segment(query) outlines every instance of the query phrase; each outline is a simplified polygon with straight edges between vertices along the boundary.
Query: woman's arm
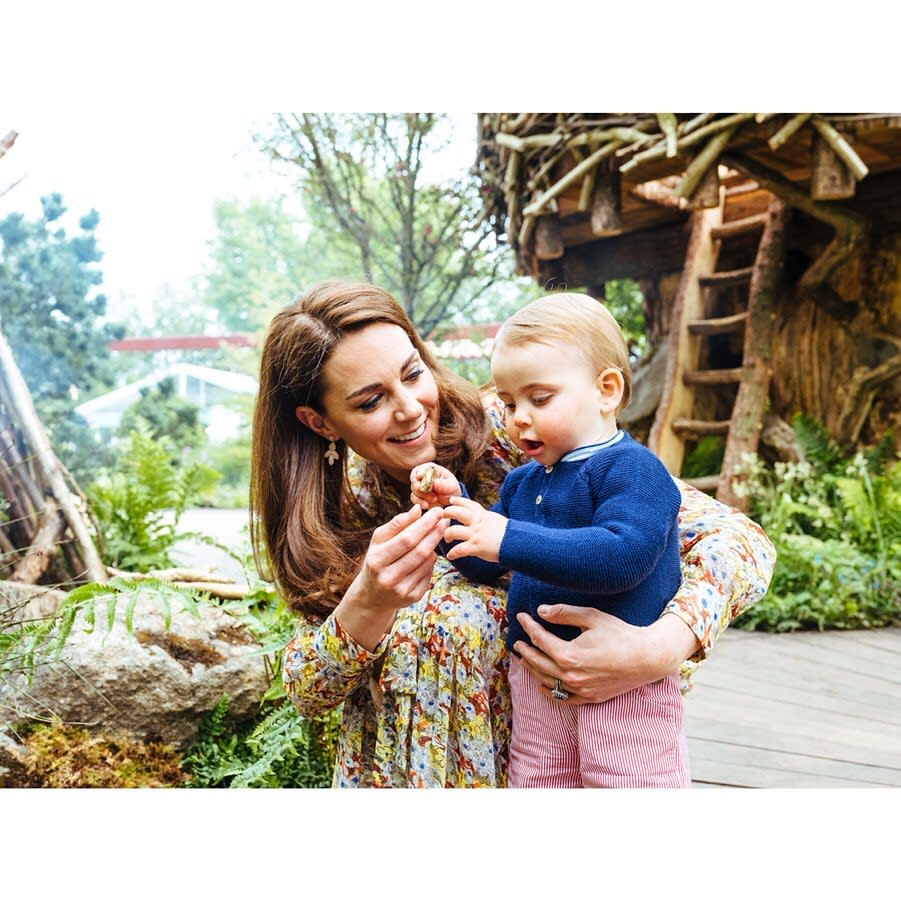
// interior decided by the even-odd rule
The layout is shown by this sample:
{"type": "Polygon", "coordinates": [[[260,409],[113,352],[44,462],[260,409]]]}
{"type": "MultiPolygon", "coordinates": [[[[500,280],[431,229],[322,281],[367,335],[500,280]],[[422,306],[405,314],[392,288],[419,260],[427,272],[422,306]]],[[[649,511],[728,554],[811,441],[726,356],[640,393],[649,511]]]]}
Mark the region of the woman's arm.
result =
{"type": "Polygon", "coordinates": [[[583,629],[581,635],[570,641],[563,640],[549,632],[526,613],[516,616],[534,645],[516,642],[514,649],[526,667],[544,687],[543,693],[548,696],[558,678],[571,697],[566,703],[598,703],[678,671],[681,662],[698,651],[699,642],[682,620],[666,614],[648,627],[633,626],[611,615],[595,609],[563,605],[539,606],[540,616],[549,622],[575,625],[583,629]]]}
{"type": "Polygon", "coordinates": [[[375,662],[387,647],[391,627],[398,610],[418,601],[429,587],[435,560],[434,548],[446,528],[440,512],[424,514],[416,507],[376,529],[359,573],[332,614],[321,624],[302,619],[294,637],[285,649],[282,676],[286,692],[304,716],[312,716],[336,706],[367,678],[375,662]]]}
{"type": "Polygon", "coordinates": [[[526,666],[549,690],[559,677],[574,703],[599,702],[676,671],[684,660],[702,661],[733,618],[764,595],[775,565],[775,550],[761,529],[751,519],[677,480],[683,498],[679,516],[682,575],[682,585],[658,621],[646,628],[634,627],[598,611],[560,605],[539,611],[548,622],[578,625],[585,631],[571,643],[558,640],[525,614],[519,617],[535,649],[518,642],[516,648],[526,666]]]}

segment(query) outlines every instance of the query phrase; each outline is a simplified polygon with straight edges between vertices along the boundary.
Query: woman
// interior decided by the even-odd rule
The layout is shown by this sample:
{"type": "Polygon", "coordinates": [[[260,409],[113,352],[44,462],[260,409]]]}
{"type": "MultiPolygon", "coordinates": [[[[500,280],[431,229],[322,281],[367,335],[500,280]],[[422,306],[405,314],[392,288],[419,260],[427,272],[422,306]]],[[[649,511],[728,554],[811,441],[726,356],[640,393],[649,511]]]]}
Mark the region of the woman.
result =
{"type": "MultiPolygon", "coordinates": [[[[338,786],[505,786],[510,715],[505,648],[504,589],[467,583],[434,549],[445,532],[440,511],[409,507],[409,473],[417,464],[435,460],[459,475],[477,502],[493,504],[505,472],[524,461],[503,428],[501,405],[436,363],[404,313],[388,293],[371,285],[323,281],[274,317],[263,346],[259,395],[255,411],[251,482],[251,535],[258,568],[301,615],[297,633],[285,650],[283,676],[288,694],[306,717],[344,704],[334,784],[338,786]]],[[[682,669],[687,678],[734,616],[764,593],[774,565],[773,548],[756,524],[680,482],[683,498],[680,522],[683,585],[656,623],[639,629],[595,610],[561,606],[539,611],[546,621],[579,626],[585,631],[570,643],[556,638],[523,613],[519,618],[534,647],[516,643],[524,665],[560,703],[599,702],[682,669]]]]}

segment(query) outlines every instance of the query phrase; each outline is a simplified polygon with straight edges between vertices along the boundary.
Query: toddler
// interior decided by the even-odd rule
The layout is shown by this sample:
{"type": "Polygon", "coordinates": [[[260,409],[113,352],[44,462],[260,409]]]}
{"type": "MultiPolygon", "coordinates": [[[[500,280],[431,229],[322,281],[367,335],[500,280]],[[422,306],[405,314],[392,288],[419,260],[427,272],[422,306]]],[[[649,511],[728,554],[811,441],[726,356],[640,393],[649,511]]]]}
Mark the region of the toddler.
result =
{"type": "MultiPolygon", "coordinates": [[[[655,622],[680,585],[677,517],[681,494],[660,460],[617,426],[616,415],[631,395],[627,344],[614,318],[601,303],[584,294],[558,294],[531,302],[504,323],[496,339],[490,368],[497,393],[505,408],[505,426],[512,440],[531,461],[507,474],[497,503],[488,510],[470,499],[452,472],[430,463],[416,467],[410,475],[414,500],[426,507],[441,504],[451,521],[440,549],[466,577],[490,584],[506,571],[513,571],[507,599],[507,647],[529,639],[515,617],[521,611],[537,619],[540,604],[565,604],[595,607],[640,627],[655,622]]],[[[511,787],[689,787],[690,778],[678,673],[596,705],[566,703],[567,694],[558,679],[550,699],[513,653],[509,673],[513,712],[508,780],[511,787]]],[[[564,639],[575,638],[579,629],[542,622],[545,627],[564,639]]]]}

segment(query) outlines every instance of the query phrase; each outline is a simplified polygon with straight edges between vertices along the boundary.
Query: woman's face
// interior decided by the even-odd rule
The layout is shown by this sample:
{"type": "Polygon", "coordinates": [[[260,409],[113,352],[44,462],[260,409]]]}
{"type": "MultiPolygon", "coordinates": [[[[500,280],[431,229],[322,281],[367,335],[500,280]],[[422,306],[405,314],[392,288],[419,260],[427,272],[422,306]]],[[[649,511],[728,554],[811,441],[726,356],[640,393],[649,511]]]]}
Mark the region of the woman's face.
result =
{"type": "Polygon", "coordinates": [[[401,327],[387,323],[376,323],[346,335],[323,368],[325,390],[323,400],[325,426],[358,454],[378,465],[396,479],[405,483],[415,465],[434,460],[439,415],[438,390],[434,377],[401,327]]]}

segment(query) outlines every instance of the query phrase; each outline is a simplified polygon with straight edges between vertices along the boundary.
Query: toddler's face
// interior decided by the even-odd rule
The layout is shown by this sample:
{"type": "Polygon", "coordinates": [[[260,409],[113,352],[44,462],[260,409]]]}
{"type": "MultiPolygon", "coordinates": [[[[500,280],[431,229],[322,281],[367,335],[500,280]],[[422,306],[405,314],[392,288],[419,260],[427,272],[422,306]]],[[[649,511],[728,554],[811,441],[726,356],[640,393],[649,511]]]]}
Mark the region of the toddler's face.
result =
{"type": "Polygon", "coordinates": [[[529,456],[545,466],[554,464],[565,454],[579,447],[600,442],[616,432],[615,411],[619,398],[613,400],[601,388],[591,366],[578,349],[558,343],[533,343],[519,346],[499,345],[492,359],[492,375],[500,398],[505,405],[505,425],[513,441],[529,456]]]}

